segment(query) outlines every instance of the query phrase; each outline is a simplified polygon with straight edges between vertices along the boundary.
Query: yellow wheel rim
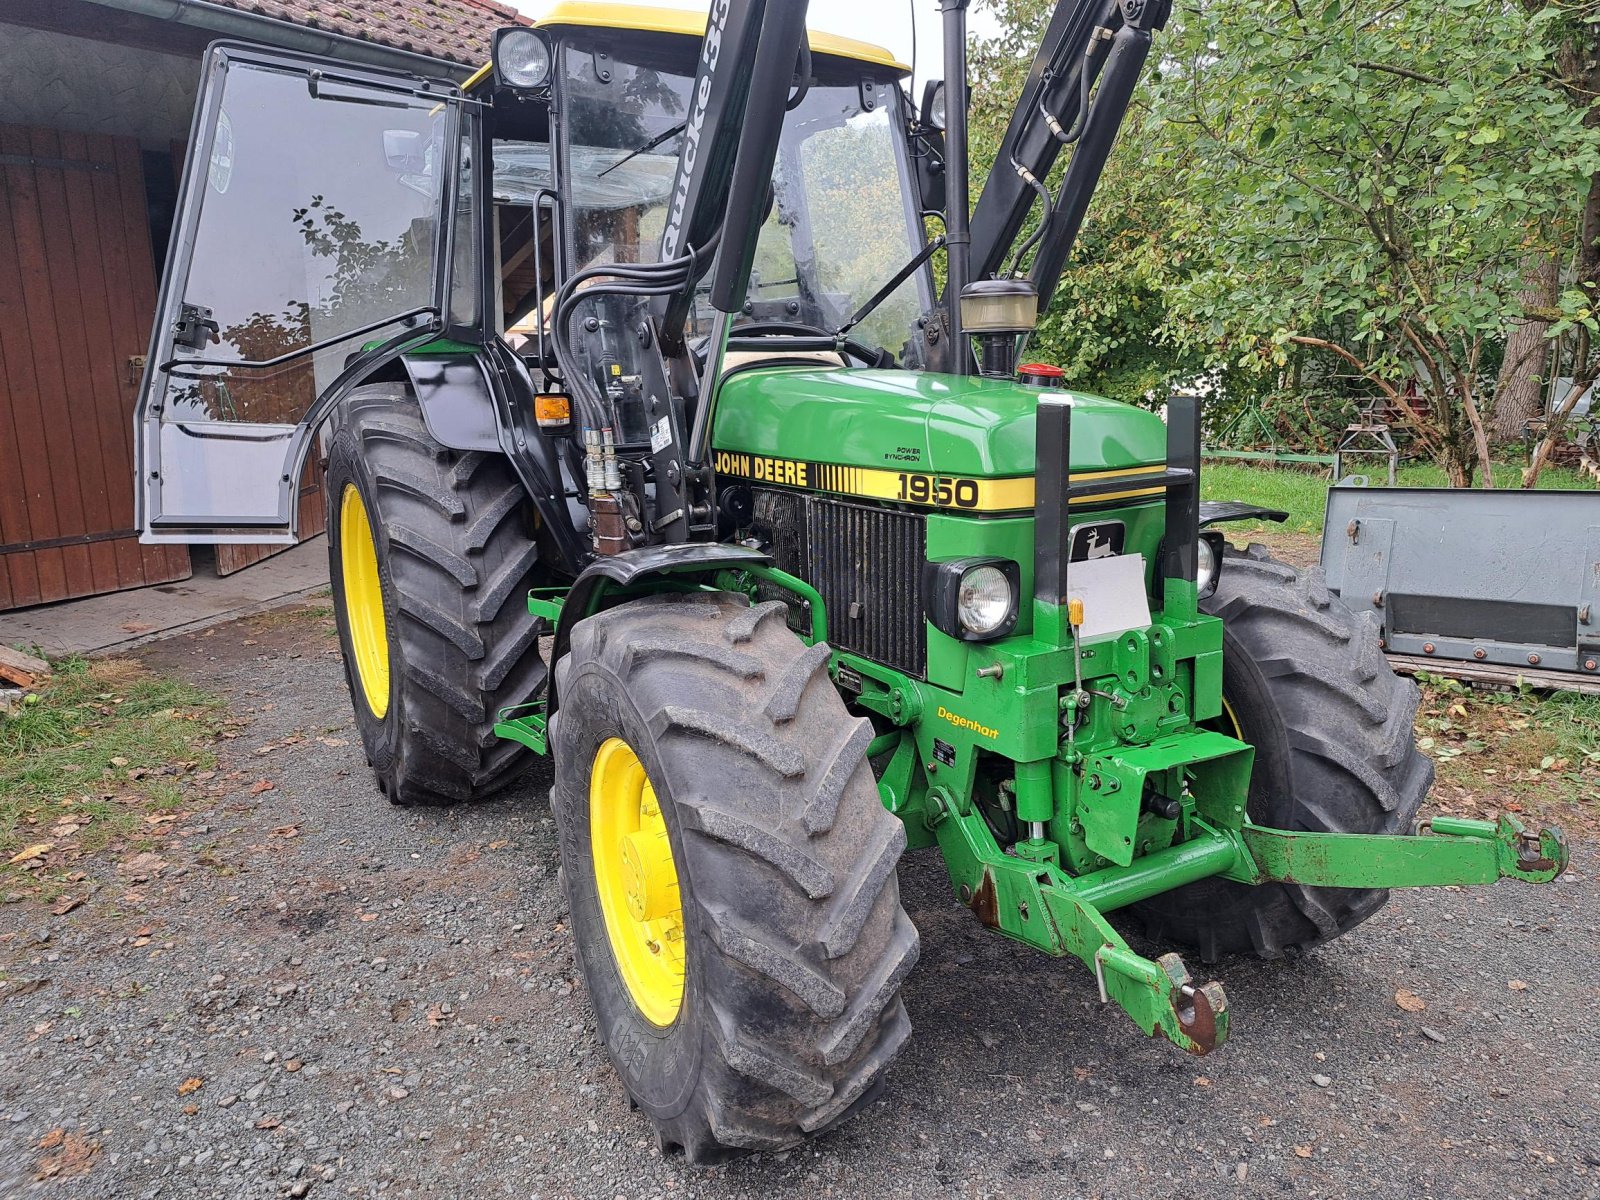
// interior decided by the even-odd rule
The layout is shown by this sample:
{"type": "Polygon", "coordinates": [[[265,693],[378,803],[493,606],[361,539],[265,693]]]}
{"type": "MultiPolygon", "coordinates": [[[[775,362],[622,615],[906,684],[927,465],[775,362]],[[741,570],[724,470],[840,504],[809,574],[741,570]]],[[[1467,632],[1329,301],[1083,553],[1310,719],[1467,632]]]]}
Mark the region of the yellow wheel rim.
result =
{"type": "Polygon", "coordinates": [[[372,526],[359,491],[353,483],[344,487],[340,508],[340,551],[343,605],[360,688],[370,712],[381,720],[387,712],[390,689],[389,651],[383,596],[372,526]]]}
{"type": "Polygon", "coordinates": [[[1245,740],[1240,722],[1231,704],[1224,698],[1222,703],[1223,713],[1215,722],[1219,726],[1219,730],[1241,741],[1245,740]]]}
{"type": "Polygon", "coordinates": [[[649,1021],[662,1028],[672,1025],[680,1011],[684,986],[684,930],[678,875],[665,822],[653,788],[635,751],[621,738],[609,738],[599,747],[593,763],[590,781],[591,854],[598,898],[614,962],[634,1004],[649,1021]]]}

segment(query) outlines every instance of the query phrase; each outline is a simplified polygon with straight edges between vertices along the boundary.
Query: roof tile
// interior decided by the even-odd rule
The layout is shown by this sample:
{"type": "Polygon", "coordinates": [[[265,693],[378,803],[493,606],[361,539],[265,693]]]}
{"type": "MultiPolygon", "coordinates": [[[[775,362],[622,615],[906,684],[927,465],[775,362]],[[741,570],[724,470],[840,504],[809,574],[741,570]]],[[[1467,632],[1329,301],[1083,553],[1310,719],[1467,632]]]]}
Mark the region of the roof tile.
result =
{"type": "Polygon", "coordinates": [[[488,60],[494,31],[510,24],[531,24],[531,18],[496,0],[210,0],[216,4],[358,39],[411,51],[475,67],[488,60]]]}

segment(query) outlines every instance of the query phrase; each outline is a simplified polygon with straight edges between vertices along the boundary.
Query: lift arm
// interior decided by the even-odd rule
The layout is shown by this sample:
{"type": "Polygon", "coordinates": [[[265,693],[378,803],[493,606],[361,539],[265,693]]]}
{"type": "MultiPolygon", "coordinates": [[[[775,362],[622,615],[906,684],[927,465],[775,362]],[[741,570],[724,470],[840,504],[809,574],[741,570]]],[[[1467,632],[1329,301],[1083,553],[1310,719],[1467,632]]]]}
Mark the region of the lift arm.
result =
{"type": "MultiPolygon", "coordinates": [[[[713,304],[724,311],[734,311],[742,304],[781,133],[782,119],[794,68],[805,47],[806,0],[713,0],[698,62],[662,240],[661,257],[666,261],[719,240],[719,258],[713,280],[713,304]]],[[[687,287],[667,303],[661,325],[662,346],[670,355],[682,352],[684,326],[695,284],[712,265],[709,257],[692,272],[687,287]]]]}
{"type": "Polygon", "coordinates": [[[1050,300],[1102,172],[1150,50],[1153,32],[1166,26],[1172,0],[1061,0],[1054,10],[995,161],[971,219],[970,279],[998,276],[1013,257],[1026,218],[1063,148],[1073,147],[1059,192],[1049,200],[1048,213],[1031,247],[1033,255],[1029,276],[1038,291],[1041,311],[1050,300]]]}

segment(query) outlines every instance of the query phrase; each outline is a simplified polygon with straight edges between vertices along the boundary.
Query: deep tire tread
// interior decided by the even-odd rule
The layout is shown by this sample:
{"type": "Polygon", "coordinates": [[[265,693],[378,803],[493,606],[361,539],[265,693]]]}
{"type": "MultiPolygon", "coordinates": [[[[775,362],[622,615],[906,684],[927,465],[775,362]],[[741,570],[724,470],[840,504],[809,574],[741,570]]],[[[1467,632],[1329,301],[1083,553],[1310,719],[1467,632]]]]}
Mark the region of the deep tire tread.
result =
{"type": "MultiPolygon", "coordinates": [[[[1433,779],[1433,764],[1414,743],[1414,723],[1420,696],[1414,683],[1391,672],[1379,648],[1377,630],[1328,591],[1319,566],[1301,571],[1271,558],[1263,546],[1228,551],[1217,592],[1204,607],[1224,620],[1228,642],[1224,656],[1243,655],[1263,681],[1267,701],[1281,721],[1289,781],[1281,790],[1265,786],[1259,766],[1251,792],[1250,815],[1260,823],[1295,830],[1391,834],[1409,832],[1433,779]]],[[[1151,936],[1195,945],[1206,962],[1233,952],[1271,958],[1295,954],[1347,932],[1384,906],[1386,890],[1318,888],[1297,884],[1244,885],[1208,879],[1142,902],[1133,908],[1151,936]]]]}
{"type": "Polygon", "coordinates": [[[520,483],[502,454],[450,451],[430,437],[414,398],[395,384],[357,388],[341,407],[329,472],[366,480],[364,491],[392,589],[391,668],[399,674],[398,700],[388,716],[398,747],[366,747],[386,796],[398,804],[448,804],[485,797],[513,780],[532,758],[523,747],[494,737],[493,724],[500,709],[536,698],[545,685],[547,673],[538,648],[541,623],[528,612],[523,597],[539,576],[539,557],[520,483]]]}
{"type": "MultiPolygon", "coordinates": [[[[827,647],[806,647],[788,628],[782,602],[750,606],[740,597],[719,594],[715,599],[656,596],[597,614],[574,628],[571,651],[556,668],[563,706],[551,728],[558,773],[552,804],[569,845],[568,822],[586,821],[587,771],[575,694],[600,687],[623,690],[653,739],[672,799],[694,902],[686,908],[693,940],[697,935],[711,1028],[694,1098],[678,1115],[656,1116],[660,1141],[696,1161],[712,1161],[740,1151],[785,1149],[847,1117],[869,1100],[911,1030],[900,991],[918,956],[917,930],[900,905],[894,869],[907,841],[904,826],[883,808],[865,756],[871,724],[851,718],[826,677],[827,647]]],[[[584,968],[596,993],[596,970],[612,971],[609,959],[584,953],[584,968]]],[[[570,865],[566,879],[574,915],[581,907],[570,865]]]]}

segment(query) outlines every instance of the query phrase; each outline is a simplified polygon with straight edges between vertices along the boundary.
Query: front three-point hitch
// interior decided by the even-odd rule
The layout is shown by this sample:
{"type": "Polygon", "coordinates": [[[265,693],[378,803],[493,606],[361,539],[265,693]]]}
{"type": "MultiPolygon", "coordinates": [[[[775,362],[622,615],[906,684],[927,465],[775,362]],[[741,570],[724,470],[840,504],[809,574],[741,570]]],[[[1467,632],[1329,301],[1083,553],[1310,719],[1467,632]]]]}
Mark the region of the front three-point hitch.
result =
{"type": "Polygon", "coordinates": [[[1491,822],[1436,817],[1422,824],[1418,836],[1310,833],[1267,828],[1246,822],[1236,830],[1206,829],[1193,838],[1131,863],[1072,878],[1053,866],[1008,856],[982,863],[976,831],[958,818],[940,821],[935,830],[949,860],[970,865],[974,882],[960,884],[957,892],[985,923],[1055,954],[1075,956],[1094,972],[1102,1002],[1116,1002],[1148,1034],[1158,1034],[1190,1053],[1202,1055],[1220,1046],[1228,1036],[1229,1013],[1220,983],[1196,984],[1178,954],[1165,954],[1154,962],[1132,951],[1105,917],[1109,912],[1202,878],[1219,877],[1245,884],[1297,883],[1321,887],[1387,888],[1483,884],[1503,877],[1544,884],[1559,876],[1569,862],[1568,844],[1559,829],[1544,828],[1535,835],[1510,816],[1491,822]]]}

